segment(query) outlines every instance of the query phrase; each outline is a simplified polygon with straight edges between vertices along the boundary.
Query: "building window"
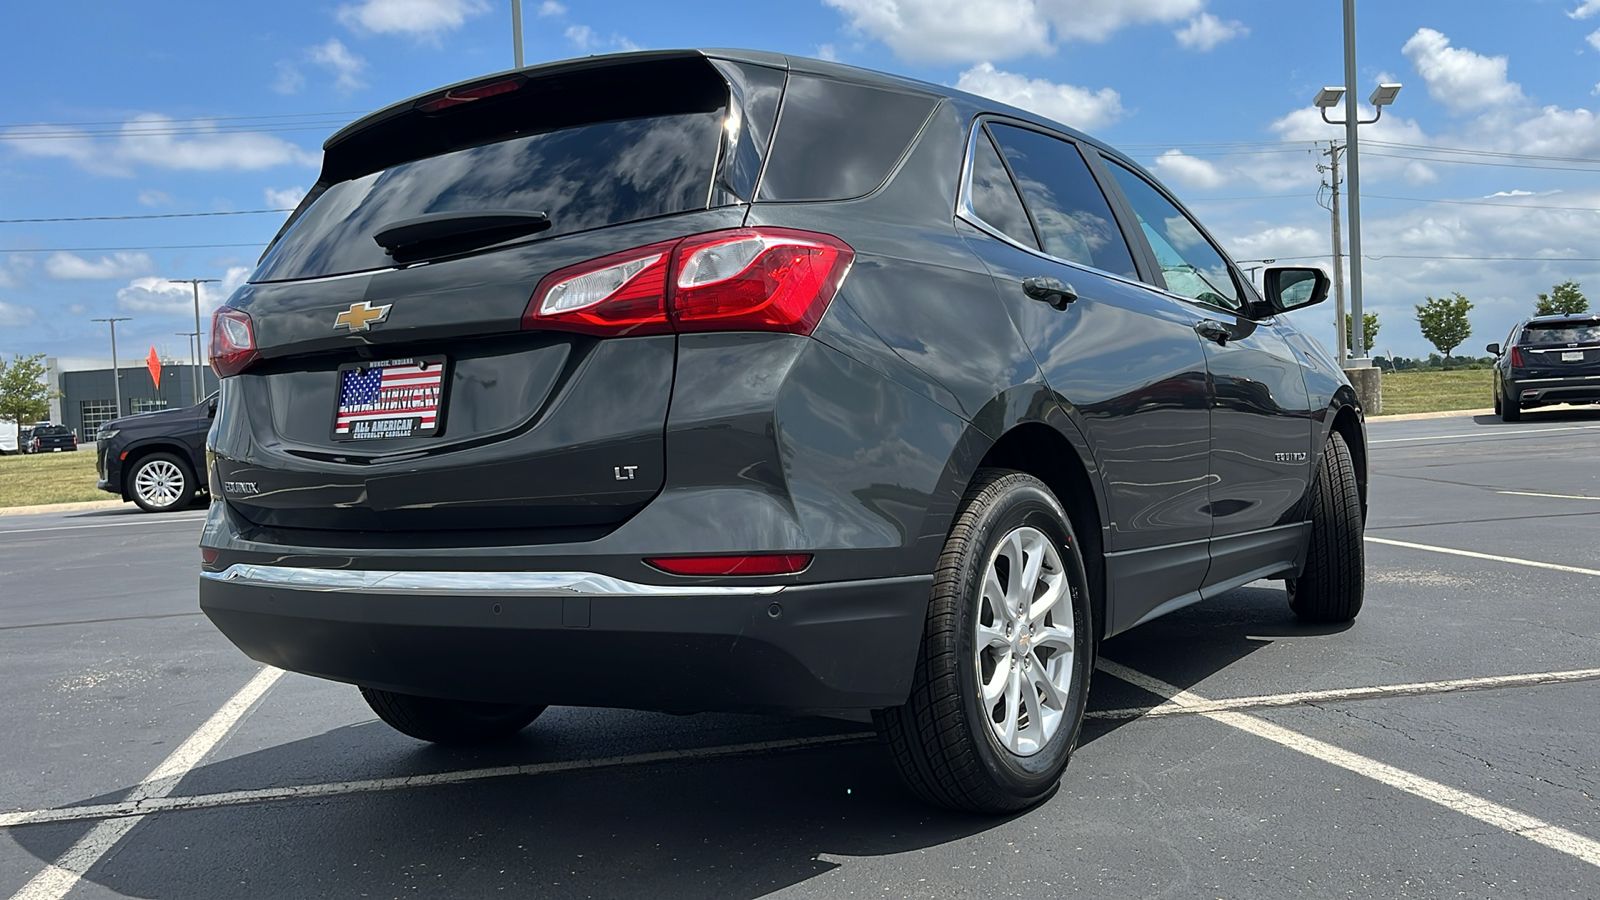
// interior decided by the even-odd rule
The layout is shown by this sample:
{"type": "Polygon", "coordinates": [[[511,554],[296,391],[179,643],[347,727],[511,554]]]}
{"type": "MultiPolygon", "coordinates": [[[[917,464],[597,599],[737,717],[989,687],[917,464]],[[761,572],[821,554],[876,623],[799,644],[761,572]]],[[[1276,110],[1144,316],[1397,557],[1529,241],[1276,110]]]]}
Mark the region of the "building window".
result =
{"type": "Polygon", "coordinates": [[[86,400],[80,401],[81,424],[82,432],[86,437],[96,434],[103,424],[118,417],[115,400],[106,399],[104,400],[86,400]]]}
{"type": "Polygon", "coordinates": [[[135,398],[130,398],[131,413],[136,414],[155,411],[167,408],[167,401],[163,399],[135,398]]]}

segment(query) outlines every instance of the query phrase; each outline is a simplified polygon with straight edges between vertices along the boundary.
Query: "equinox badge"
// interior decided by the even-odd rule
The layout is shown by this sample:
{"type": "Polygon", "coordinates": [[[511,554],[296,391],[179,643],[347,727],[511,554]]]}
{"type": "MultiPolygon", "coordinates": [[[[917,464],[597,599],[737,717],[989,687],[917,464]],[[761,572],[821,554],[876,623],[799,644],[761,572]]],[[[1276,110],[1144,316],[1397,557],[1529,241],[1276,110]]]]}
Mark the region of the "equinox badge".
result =
{"type": "Polygon", "coordinates": [[[352,332],[359,332],[368,330],[372,324],[381,323],[386,319],[392,304],[387,304],[377,307],[371,307],[366,300],[353,304],[346,310],[338,314],[333,327],[336,329],[342,326],[346,327],[352,332]]]}

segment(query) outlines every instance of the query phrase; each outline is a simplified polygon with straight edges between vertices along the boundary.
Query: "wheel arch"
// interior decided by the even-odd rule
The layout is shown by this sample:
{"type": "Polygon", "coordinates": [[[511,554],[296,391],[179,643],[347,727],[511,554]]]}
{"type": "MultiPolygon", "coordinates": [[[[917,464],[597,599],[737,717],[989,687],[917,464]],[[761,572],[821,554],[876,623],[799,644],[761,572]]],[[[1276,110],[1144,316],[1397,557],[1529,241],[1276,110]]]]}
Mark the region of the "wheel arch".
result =
{"type": "Polygon", "coordinates": [[[188,463],[197,483],[195,487],[200,490],[204,487],[203,470],[197,470],[188,450],[178,442],[160,438],[155,438],[131,446],[123,451],[123,457],[120,461],[121,469],[119,491],[125,501],[133,500],[130,488],[132,475],[141,460],[153,454],[164,452],[171,454],[188,463]]]}

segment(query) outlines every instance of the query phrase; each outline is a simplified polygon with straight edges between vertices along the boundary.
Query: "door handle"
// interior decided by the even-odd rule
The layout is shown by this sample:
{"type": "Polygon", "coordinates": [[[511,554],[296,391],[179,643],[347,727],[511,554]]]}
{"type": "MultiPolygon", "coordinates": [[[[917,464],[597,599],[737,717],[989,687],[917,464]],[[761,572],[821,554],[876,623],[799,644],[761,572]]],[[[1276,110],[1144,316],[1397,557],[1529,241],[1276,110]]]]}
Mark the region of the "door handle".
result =
{"type": "Polygon", "coordinates": [[[1194,329],[1201,337],[1213,341],[1221,346],[1225,346],[1228,340],[1233,337],[1233,332],[1223,323],[1215,320],[1205,319],[1195,323],[1194,329]]]}
{"type": "Polygon", "coordinates": [[[1024,293],[1030,298],[1044,302],[1059,310],[1063,310],[1070,304],[1078,299],[1078,294],[1071,285],[1053,277],[1045,276],[1034,276],[1023,279],[1022,284],[1024,293]]]}

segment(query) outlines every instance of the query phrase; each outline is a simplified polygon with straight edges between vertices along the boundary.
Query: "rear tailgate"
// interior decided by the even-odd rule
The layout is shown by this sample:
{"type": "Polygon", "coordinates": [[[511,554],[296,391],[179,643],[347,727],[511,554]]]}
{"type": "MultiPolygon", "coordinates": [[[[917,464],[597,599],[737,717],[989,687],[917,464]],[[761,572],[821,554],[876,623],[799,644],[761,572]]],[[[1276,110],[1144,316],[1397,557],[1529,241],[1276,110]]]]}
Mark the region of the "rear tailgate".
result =
{"type": "MultiPolygon", "coordinates": [[[[248,314],[259,359],[241,373],[222,379],[223,398],[211,440],[218,493],[258,526],[343,532],[366,531],[605,528],[624,520],[658,492],[663,482],[664,435],[677,343],[673,334],[601,337],[561,330],[523,330],[523,317],[537,284],[550,272],[614,252],[742,223],[744,208],[722,162],[749,154],[730,145],[729,112],[744,88],[730,84],[729,66],[694,55],[660,53],[604,67],[593,62],[521,71],[510,88],[457,87],[380,112],[330,141],[322,180],[228,306],[248,314]],[[486,247],[460,248],[399,266],[373,238],[392,223],[424,215],[498,210],[545,213],[549,228],[486,247]],[[437,103],[476,92],[484,96],[469,102],[437,103]]],[[[737,76],[782,86],[782,72],[745,66],[737,76]]]]}
{"type": "Polygon", "coordinates": [[[1600,318],[1584,316],[1565,320],[1532,321],[1524,328],[1518,344],[1528,378],[1555,378],[1585,376],[1600,376],[1600,318]]]}

